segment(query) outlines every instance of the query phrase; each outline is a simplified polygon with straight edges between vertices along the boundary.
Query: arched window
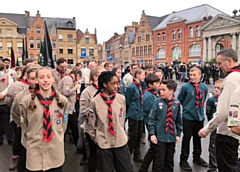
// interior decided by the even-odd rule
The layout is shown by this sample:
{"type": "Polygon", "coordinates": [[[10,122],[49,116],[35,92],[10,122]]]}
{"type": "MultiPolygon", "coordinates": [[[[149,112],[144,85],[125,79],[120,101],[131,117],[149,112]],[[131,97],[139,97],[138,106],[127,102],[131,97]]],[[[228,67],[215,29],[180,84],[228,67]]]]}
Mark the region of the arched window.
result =
{"type": "Polygon", "coordinates": [[[162,42],[165,42],[166,40],[166,35],[164,31],[162,34],[162,42]]]}
{"type": "Polygon", "coordinates": [[[160,58],[166,58],[166,53],[164,49],[159,49],[157,53],[158,60],[160,58]]]}
{"type": "Polygon", "coordinates": [[[200,37],[201,35],[201,28],[202,27],[198,26],[196,28],[196,37],[200,37]]]}
{"type": "Polygon", "coordinates": [[[189,57],[192,57],[201,56],[201,46],[199,45],[191,45],[189,49],[189,57]]]}
{"type": "Polygon", "coordinates": [[[160,36],[160,33],[158,33],[157,36],[157,42],[160,43],[160,38],[161,40],[160,36]]]}
{"type": "Polygon", "coordinates": [[[176,38],[176,33],[174,29],[172,32],[172,40],[175,40],[176,38]]]}
{"type": "Polygon", "coordinates": [[[180,28],[178,31],[178,40],[181,40],[182,38],[182,32],[180,28]]]}
{"type": "Polygon", "coordinates": [[[182,51],[180,47],[177,46],[173,48],[172,53],[172,57],[173,61],[178,60],[179,57],[182,57],[182,51]]]}
{"type": "Polygon", "coordinates": [[[190,33],[189,37],[192,38],[193,38],[194,34],[194,31],[192,27],[190,27],[189,30],[189,35],[190,33]]]}

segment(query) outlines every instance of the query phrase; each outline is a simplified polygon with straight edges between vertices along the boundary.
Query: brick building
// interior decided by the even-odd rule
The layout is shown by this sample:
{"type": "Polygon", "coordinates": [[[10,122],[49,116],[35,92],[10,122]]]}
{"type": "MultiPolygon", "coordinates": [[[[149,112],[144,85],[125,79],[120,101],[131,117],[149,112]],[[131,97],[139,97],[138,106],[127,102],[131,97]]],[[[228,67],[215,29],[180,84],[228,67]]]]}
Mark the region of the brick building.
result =
{"type": "Polygon", "coordinates": [[[161,22],[154,28],[154,36],[153,55],[157,57],[156,62],[161,63],[166,63],[170,64],[173,62],[187,62],[185,63],[191,62],[196,63],[200,59],[202,59],[203,55],[203,43],[202,32],[201,28],[207,21],[219,14],[227,16],[228,15],[219,10],[209,5],[206,4],[194,7],[180,11],[171,13],[161,22]]]}

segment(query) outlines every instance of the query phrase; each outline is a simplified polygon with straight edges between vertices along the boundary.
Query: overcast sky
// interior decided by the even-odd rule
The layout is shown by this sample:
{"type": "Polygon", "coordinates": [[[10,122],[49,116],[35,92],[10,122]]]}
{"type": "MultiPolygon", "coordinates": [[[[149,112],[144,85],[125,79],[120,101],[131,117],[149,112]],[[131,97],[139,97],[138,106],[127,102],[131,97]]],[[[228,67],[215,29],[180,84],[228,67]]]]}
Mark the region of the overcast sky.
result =
{"type": "Polygon", "coordinates": [[[70,18],[75,17],[76,21],[77,29],[85,31],[87,27],[92,34],[95,28],[97,29],[97,33],[98,43],[103,43],[101,42],[106,41],[113,35],[114,31],[120,34],[124,32],[124,26],[131,25],[132,21],[139,22],[143,9],[147,15],[156,16],[160,16],[168,14],[174,11],[178,11],[200,5],[204,4],[208,4],[232,16],[232,11],[237,8],[239,11],[240,6],[237,0],[219,1],[221,0],[185,0],[181,1],[177,0],[169,0],[165,1],[157,0],[65,0],[67,1],[59,0],[43,0],[39,1],[33,0],[0,0],[0,12],[11,13],[18,13],[23,14],[25,10],[29,11],[31,16],[35,16],[38,9],[43,17],[55,17],[70,18]]]}

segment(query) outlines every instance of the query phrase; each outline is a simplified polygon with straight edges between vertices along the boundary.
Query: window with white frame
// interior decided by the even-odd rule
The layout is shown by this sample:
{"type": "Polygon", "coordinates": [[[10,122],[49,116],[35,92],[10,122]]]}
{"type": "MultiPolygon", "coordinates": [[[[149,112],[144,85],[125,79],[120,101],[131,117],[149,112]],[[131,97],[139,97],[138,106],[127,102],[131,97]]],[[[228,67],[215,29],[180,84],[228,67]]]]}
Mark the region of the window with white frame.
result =
{"type": "Polygon", "coordinates": [[[64,35],[60,34],[58,35],[58,39],[60,42],[63,41],[63,36],[64,35]]]}
{"type": "Polygon", "coordinates": [[[91,48],[89,50],[89,55],[90,57],[94,56],[94,50],[95,49],[91,48]]]}
{"type": "Polygon", "coordinates": [[[22,52],[22,42],[18,42],[20,43],[17,43],[17,52],[23,53],[22,52]]]}
{"type": "Polygon", "coordinates": [[[161,48],[161,49],[158,50],[157,55],[158,59],[161,58],[166,58],[166,54],[165,50],[161,48]]]}
{"type": "Polygon", "coordinates": [[[178,40],[181,40],[182,38],[182,32],[180,28],[178,31],[178,40]]]}
{"type": "Polygon", "coordinates": [[[189,49],[189,57],[192,57],[201,56],[201,46],[199,45],[191,45],[189,49]]]}
{"type": "Polygon", "coordinates": [[[56,40],[52,40],[52,48],[55,49],[56,49],[57,45],[56,47],[56,40]]]}
{"type": "Polygon", "coordinates": [[[41,27],[36,27],[36,34],[41,34],[41,27]]]}
{"type": "Polygon", "coordinates": [[[165,42],[166,40],[166,35],[164,31],[162,34],[162,42],[165,42]]]}
{"type": "Polygon", "coordinates": [[[152,59],[149,59],[149,64],[153,64],[153,63],[152,59]]]}
{"type": "Polygon", "coordinates": [[[68,36],[68,42],[72,42],[73,40],[73,35],[71,34],[66,35],[68,36]]]}
{"type": "Polygon", "coordinates": [[[3,50],[3,46],[1,41],[0,43],[0,52],[4,51],[3,50]]]}
{"type": "Polygon", "coordinates": [[[59,54],[63,54],[63,47],[59,47],[59,54]]]}
{"type": "Polygon", "coordinates": [[[182,51],[180,47],[177,46],[173,48],[172,53],[172,57],[173,61],[178,60],[179,57],[182,57],[182,51]]]}
{"type": "Polygon", "coordinates": [[[34,39],[30,39],[30,48],[33,49],[34,47],[34,39]]]}
{"type": "Polygon", "coordinates": [[[189,37],[192,38],[193,38],[194,34],[194,32],[193,27],[190,27],[189,30],[189,37]]]}
{"type": "Polygon", "coordinates": [[[172,32],[172,40],[175,40],[176,38],[176,33],[174,29],[172,32]]]}
{"type": "Polygon", "coordinates": [[[30,56],[31,59],[34,59],[34,55],[32,53],[30,56]]]}
{"type": "Polygon", "coordinates": [[[196,37],[200,37],[201,35],[201,28],[202,27],[198,26],[196,28],[196,37]]]}
{"type": "Polygon", "coordinates": [[[12,43],[13,42],[7,42],[7,51],[11,51],[12,43]]]}
{"type": "Polygon", "coordinates": [[[73,54],[73,48],[72,47],[68,47],[68,51],[67,49],[68,53],[69,54],[73,54]]]}
{"type": "Polygon", "coordinates": [[[160,43],[161,37],[159,36],[161,36],[159,32],[157,35],[157,42],[160,43]]]}
{"type": "Polygon", "coordinates": [[[56,28],[54,26],[51,30],[51,34],[54,35],[56,35],[56,28]]]}
{"type": "Polygon", "coordinates": [[[73,59],[67,59],[67,63],[70,64],[74,64],[73,61],[73,59]]]}
{"type": "Polygon", "coordinates": [[[7,35],[10,36],[12,35],[12,30],[8,29],[10,30],[7,30],[7,35]]]}
{"type": "Polygon", "coordinates": [[[40,49],[41,47],[41,40],[39,39],[36,40],[37,46],[37,48],[40,49]]]}

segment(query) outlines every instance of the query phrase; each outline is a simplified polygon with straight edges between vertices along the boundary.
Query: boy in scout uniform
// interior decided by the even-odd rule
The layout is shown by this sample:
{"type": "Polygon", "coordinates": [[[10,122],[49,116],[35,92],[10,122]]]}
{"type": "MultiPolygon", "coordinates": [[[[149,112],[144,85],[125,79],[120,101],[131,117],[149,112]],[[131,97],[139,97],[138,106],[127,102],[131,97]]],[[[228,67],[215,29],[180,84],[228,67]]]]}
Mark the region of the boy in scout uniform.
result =
{"type": "Polygon", "coordinates": [[[75,105],[77,97],[77,90],[81,89],[80,88],[80,85],[77,83],[75,82],[78,81],[80,79],[82,72],[81,74],[81,70],[78,70],[74,69],[69,74],[65,76],[59,81],[58,86],[58,91],[68,99],[67,109],[69,116],[68,122],[68,126],[71,130],[72,132],[73,140],[76,147],[77,145],[78,139],[79,137],[77,119],[78,119],[78,115],[75,110],[75,105]]]}
{"type": "Polygon", "coordinates": [[[96,171],[97,165],[97,158],[96,145],[94,141],[90,138],[89,131],[89,122],[87,117],[88,117],[90,101],[94,96],[98,89],[98,76],[104,71],[105,71],[104,67],[100,66],[98,66],[91,69],[90,74],[90,81],[91,85],[85,88],[80,97],[80,107],[79,122],[79,126],[81,126],[81,128],[79,128],[79,140],[78,142],[79,148],[78,148],[83,155],[83,156],[80,161],[80,165],[83,165],[87,163],[87,156],[84,139],[84,132],[89,146],[90,152],[88,160],[88,167],[89,171],[96,171]]]}
{"type": "Polygon", "coordinates": [[[21,118],[22,138],[22,142],[26,149],[26,164],[27,172],[34,171],[41,171],[54,170],[54,172],[62,172],[62,166],[65,160],[64,143],[64,135],[67,125],[68,115],[66,111],[67,102],[67,98],[54,90],[53,85],[54,79],[51,68],[45,67],[43,68],[39,68],[36,74],[37,78],[38,85],[36,85],[34,92],[26,96],[21,100],[20,105],[21,118]]]}
{"type": "Polygon", "coordinates": [[[152,144],[155,144],[155,155],[154,172],[173,171],[174,164],[174,160],[175,144],[180,141],[180,137],[182,129],[182,123],[180,109],[180,102],[173,96],[175,91],[177,87],[177,83],[173,80],[165,80],[161,82],[160,91],[160,98],[156,99],[154,103],[151,111],[149,117],[149,132],[152,144]]]}
{"type": "MultiPolygon", "coordinates": [[[[220,97],[220,87],[223,81],[222,79],[215,81],[215,85],[214,96],[208,99],[206,103],[206,115],[209,122],[213,117],[216,111],[218,100],[219,95],[220,97]]],[[[217,172],[216,152],[216,129],[215,131],[211,133],[210,137],[209,148],[209,168],[207,172],[217,172]]]]}
{"type": "MultiPolygon", "coordinates": [[[[148,130],[149,115],[152,108],[152,106],[154,102],[159,96],[158,92],[160,81],[159,77],[157,75],[150,73],[145,79],[145,81],[148,86],[148,88],[146,88],[143,98],[143,107],[144,121],[148,130]]],[[[143,172],[148,171],[148,168],[154,158],[155,154],[155,145],[153,144],[151,144],[149,149],[144,158],[144,160],[139,171],[139,172],[143,172]]]]}

